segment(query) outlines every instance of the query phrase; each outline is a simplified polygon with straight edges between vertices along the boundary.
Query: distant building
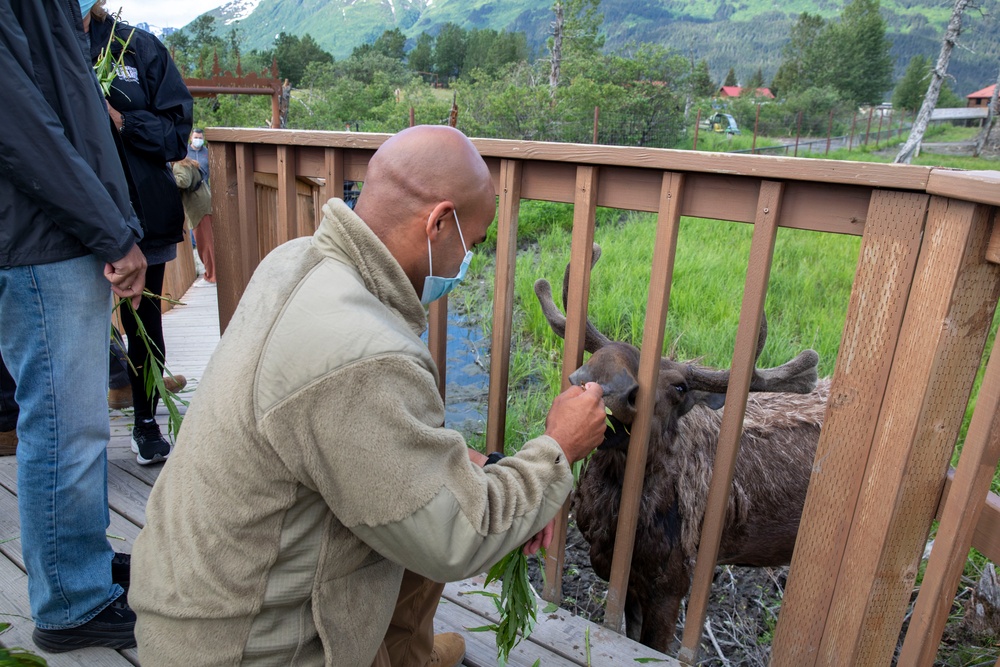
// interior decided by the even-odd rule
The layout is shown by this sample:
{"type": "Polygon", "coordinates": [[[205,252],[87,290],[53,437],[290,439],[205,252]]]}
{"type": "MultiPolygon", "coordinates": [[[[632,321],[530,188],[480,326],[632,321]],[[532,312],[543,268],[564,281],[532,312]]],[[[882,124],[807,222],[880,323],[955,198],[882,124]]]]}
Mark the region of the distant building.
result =
{"type": "Polygon", "coordinates": [[[994,84],[966,96],[967,100],[967,107],[987,106],[989,103],[994,91],[996,84],[994,84]]]}
{"type": "MultiPolygon", "coordinates": [[[[744,89],[739,86],[721,86],[716,95],[721,98],[739,98],[743,93],[744,89]]],[[[755,96],[771,99],[775,98],[774,94],[766,87],[761,87],[756,89],[755,96]]]]}

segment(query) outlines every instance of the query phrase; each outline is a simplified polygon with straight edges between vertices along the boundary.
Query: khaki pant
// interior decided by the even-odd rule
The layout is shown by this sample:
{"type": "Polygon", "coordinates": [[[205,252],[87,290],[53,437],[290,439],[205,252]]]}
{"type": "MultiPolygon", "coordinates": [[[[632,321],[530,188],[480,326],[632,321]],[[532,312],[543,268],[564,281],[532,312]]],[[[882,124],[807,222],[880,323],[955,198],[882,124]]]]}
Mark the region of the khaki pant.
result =
{"type": "Polygon", "coordinates": [[[408,570],[404,573],[394,613],[382,644],[371,667],[424,667],[428,661],[433,648],[434,638],[433,619],[445,585],[431,581],[408,570]]]}

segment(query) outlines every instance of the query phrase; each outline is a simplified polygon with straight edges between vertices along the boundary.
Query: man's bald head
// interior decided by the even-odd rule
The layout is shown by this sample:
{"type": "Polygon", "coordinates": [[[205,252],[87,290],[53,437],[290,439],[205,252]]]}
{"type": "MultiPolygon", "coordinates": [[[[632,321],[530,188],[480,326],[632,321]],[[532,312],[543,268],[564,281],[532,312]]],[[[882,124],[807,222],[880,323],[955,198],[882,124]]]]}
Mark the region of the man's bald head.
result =
{"type": "Polygon", "coordinates": [[[362,189],[354,210],[384,244],[403,269],[419,297],[422,292],[425,278],[431,274],[431,255],[432,251],[434,275],[453,276],[458,272],[466,250],[484,239],[496,212],[496,197],[489,169],[469,139],[458,130],[445,126],[416,126],[394,135],[379,148],[370,160],[362,189]]]}
{"type": "Polygon", "coordinates": [[[396,233],[396,227],[415,218],[425,220],[437,204],[443,201],[451,201],[459,212],[467,217],[488,215],[491,220],[495,212],[495,195],[489,170],[479,153],[464,134],[452,127],[423,125],[403,130],[386,141],[376,152],[370,161],[362,190],[355,208],[360,217],[383,239],[396,233]]]}

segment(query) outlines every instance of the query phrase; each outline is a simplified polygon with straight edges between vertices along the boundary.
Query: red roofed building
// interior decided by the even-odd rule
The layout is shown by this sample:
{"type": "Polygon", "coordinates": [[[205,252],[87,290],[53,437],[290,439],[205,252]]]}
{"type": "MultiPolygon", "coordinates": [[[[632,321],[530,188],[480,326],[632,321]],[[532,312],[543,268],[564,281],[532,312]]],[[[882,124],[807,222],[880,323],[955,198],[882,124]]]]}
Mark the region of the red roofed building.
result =
{"type": "MultiPolygon", "coordinates": [[[[718,92],[718,97],[723,98],[735,98],[740,97],[744,89],[739,86],[721,86],[718,92]]],[[[771,99],[775,97],[771,91],[766,87],[756,88],[756,97],[763,97],[771,99]]]]}
{"type": "Polygon", "coordinates": [[[989,103],[994,91],[996,84],[994,84],[966,96],[968,101],[967,103],[967,107],[987,106],[989,103]]]}

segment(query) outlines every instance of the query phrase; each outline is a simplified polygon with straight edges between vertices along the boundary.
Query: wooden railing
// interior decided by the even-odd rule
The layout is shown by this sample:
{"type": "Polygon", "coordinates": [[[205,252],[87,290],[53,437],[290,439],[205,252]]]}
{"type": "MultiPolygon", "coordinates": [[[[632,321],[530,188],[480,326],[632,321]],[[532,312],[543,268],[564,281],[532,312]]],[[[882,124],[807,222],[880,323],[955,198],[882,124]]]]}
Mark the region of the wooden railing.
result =
{"type": "MultiPolygon", "coordinates": [[[[647,450],[654,387],[662,344],[677,234],[682,215],[754,224],[754,231],[723,423],[679,657],[693,663],[698,650],[732,476],[778,226],[863,237],[828,407],[772,650],[773,665],[883,665],[891,662],[931,523],[939,512],[942,519],[899,664],[931,665],[970,544],[1000,562],[1000,502],[987,491],[1000,454],[1000,352],[990,358],[960,462],[943,501],[950,460],[1000,294],[1000,172],[963,172],[925,167],[647,149],[476,139],[475,144],[492,170],[499,202],[487,448],[501,450],[505,420],[519,204],[523,198],[573,203],[574,209],[563,379],[581,364],[596,206],[658,213],[658,224],[640,366],[639,414],[632,431],[606,614],[608,627],[620,628],[647,450]]],[[[225,328],[257,263],[275,244],[314,231],[323,200],[341,194],[344,179],[363,181],[368,160],[388,134],[208,129],[215,196],[220,322],[225,328]],[[310,197],[299,190],[301,179],[315,179],[310,197]]],[[[566,512],[549,556],[546,597],[559,600],[566,512]]],[[[446,303],[431,308],[430,344],[443,377],[446,303]]]]}

